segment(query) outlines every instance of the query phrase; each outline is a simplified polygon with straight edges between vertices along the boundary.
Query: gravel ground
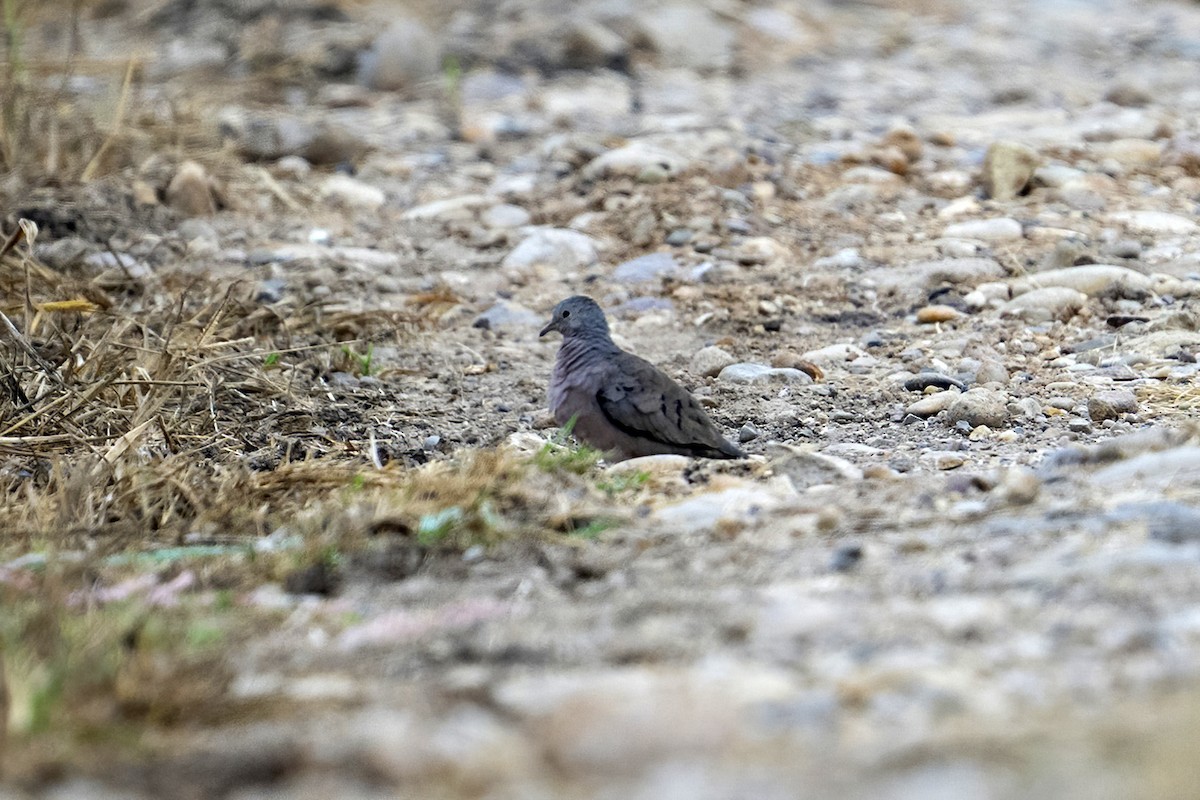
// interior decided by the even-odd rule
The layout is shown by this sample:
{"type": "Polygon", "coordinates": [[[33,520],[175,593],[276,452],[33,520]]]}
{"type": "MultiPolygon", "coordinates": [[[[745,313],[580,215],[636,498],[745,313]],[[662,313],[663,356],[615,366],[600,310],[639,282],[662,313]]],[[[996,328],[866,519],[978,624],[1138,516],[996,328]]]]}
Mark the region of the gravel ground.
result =
{"type": "MultiPolygon", "coordinates": [[[[396,471],[431,470],[479,450],[523,459],[551,436],[544,392],[557,343],[536,336],[557,299],[586,292],[608,310],[616,339],[692,388],[721,428],[753,455],[746,463],[698,463],[667,456],[597,468],[611,525],[590,540],[520,539],[405,563],[403,551],[347,559],[334,596],[254,589],[254,603],[281,608],[281,622],[230,652],[229,698],[249,708],[234,722],[175,726],[147,757],[39,777],[3,797],[454,798],[1193,798],[1200,713],[1200,393],[1196,381],[1200,333],[1200,4],[1122,0],[1011,2],[628,3],[352,4],[208,2],[130,8],[85,23],[94,49],[115,48],[132,17],[146,49],[141,99],[204,107],[198,135],[223,138],[223,150],[166,149],[73,198],[73,217],[35,194],[8,208],[40,222],[42,261],[115,252],[163,278],[237,281],[280,317],[320,305],[331,328],[341,316],[378,319],[369,371],[329,370],[302,385],[301,435],[336,440],[361,457],[371,436],[396,471]],[[422,324],[397,328],[394,321],[420,307],[422,324]],[[100,208],[118,217],[106,238],[100,208]]],[[[586,520],[597,497],[554,484],[524,502],[586,520]]],[[[298,437],[269,431],[252,457],[273,468],[298,437]]]]}

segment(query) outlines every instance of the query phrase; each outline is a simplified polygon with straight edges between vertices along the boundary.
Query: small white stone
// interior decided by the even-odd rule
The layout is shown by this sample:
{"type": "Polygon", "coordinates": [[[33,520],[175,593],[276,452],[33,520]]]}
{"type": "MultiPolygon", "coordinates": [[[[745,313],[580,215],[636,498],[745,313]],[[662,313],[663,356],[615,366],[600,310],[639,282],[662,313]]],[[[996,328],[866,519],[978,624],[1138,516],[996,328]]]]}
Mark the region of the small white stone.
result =
{"type": "Polygon", "coordinates": [[[416,206],[403,213],[403,219],[416,221],[425,220],[440,220],[445,221],[473,219],[478,210],[494,202],[490,197],[478,194],[472,194],[435,201],[416,206]]]}
{"type": "Polygon", "coordinates": [[[853,343],[838,343],[805,352],[800,358],[821,366],[845,365],[869,354],[853,343]]]}
{"type": "Polygon", "coordinates": [[[945,410],[956,398],[961,393],[956,389],[948,389],[924,397],[910,404],[906,409],[906,413],[922,418],[927,418],[935,415],[945,410]]]}
{"type": "Polygon", "coordinates": [[[547,266],[563,271],[590,265],[599,260],[593,238],[571,229],[545,228],[534,231],[514,248],[502,262],[501,266],[507,269],[523,269],[536,266],[547,266]]]}
{"type": "Polygon", "coordinates": [[[811,384],[814,380],[806,373],[794,368],[775,368],[764,365],[746,362],[733,364],[722,369],[718,375],[718,380],[735,383],[778,383],[811,384]]]}
{"type": "Polygon", "coordinates": [[[644,143],[633,143],[607,152],[590,161],[583,169],[583,176],[590,180],[611,177],[642,177],[649,170],[659,171],[665,177],[672,177],[686,168],[688,161],[679,155],[644,143]]]}
{"type": "Polygon", "coordinates": [[[1154,283],[1150,277],[1128,268],[1114,265],[1091,264],[1040,272],[1012,282],[1013,295],[1019,295],[1036,288],[1049,287],[1063,287],[1070,288],[1090,296],[1109,292],[1116,288],[1122,287],[1142,291],[1149,291],[1154,283]]]}
{"type": "Polygon", "coordinates": [[[1029,322],[1044,322],[1069,319],[1085,305],[1088,296],[1077,290],[1065,287],[1047,287],[1032,290],[1005,303],[1001,309],[1002,315],[1016,317],[1029,322]]]}
{"type": "Polygon", "coordinates": [[[1145,210],[1141,211],[1118,212],[1108,215],[1111,220],[1122,223],[1132,232],[1150,234],[1187,234],[1195,232],[1199,227],[1195,221],[1183,216],[1166,212],[1145,210]]]}
{"type": "Polygon", "coordinates": [[[943,235],[948,238],[974,239],[991,242],[1011,241],[1021,239],[1023,235],[1023,230],[1021,225],[1017,220],[1009,218],[997,218],[993,219],[964,221],[947,226],[943,235]]]}
{"type": "Polygon", "coordinates": [[[320,195],[323,199],[350,207],[367,210],[375,210],[382,206],[387,198],[383,190],[347,175],[337,174],[327,178],[321,186],[320,195]]]}
{"type": "Polygon", "coordinates": [[[950,219],[967,215],[979,213],[980,205],[974,197],[969,195],[955,199],[938,211],[938,217],[942,219],[950,219]]]}
{"type": "Polygon", "coordinates": [[[508,204],[499,204],[486,209],[481,216],[481,221],[487,226],[494,229],[510,229],[519,228],[529,224],[531,220],[531,216],[529,212],[519,206],[508,204]]]}

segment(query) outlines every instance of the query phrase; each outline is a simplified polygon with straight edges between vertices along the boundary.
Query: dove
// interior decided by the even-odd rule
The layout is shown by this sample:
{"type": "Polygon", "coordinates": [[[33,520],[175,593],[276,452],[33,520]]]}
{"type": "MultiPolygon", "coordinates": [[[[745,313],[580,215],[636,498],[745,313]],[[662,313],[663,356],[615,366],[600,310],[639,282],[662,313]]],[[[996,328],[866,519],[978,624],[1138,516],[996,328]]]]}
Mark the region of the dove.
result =
{"type": "Polygon", "coordinates": [[[563,336],[551,377],[548,394],[551,413],[561,426],[574,421],[572,433],[579,439],[617,461],[640,456],[666,454],[723,459],[743,458],[747,454],[724,438],[693,396],[683,387],[646,360],[620,349],[612,340],[605,315],[596,302],[586,296],[573,296],[558,303],[540,336],[556,331],[563,336]]]}

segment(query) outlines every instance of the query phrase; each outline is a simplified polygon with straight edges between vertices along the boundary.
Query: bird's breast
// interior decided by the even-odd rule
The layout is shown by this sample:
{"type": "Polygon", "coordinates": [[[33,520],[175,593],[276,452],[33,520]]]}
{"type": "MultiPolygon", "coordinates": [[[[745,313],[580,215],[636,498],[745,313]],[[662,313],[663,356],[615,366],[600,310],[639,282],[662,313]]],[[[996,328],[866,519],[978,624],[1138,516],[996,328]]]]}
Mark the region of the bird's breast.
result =
{"type": "Polygon", "coordinates": [[[578,406],[585,400],[591,401],[599,389],[605,368],[612,356],[611,350],[596,343],[572,339],[565,341],[559,349],[549,385],[548,398],[551,411],[558,418],[564,410],[570,409],[568,417],[579,410],[578,406]]]}

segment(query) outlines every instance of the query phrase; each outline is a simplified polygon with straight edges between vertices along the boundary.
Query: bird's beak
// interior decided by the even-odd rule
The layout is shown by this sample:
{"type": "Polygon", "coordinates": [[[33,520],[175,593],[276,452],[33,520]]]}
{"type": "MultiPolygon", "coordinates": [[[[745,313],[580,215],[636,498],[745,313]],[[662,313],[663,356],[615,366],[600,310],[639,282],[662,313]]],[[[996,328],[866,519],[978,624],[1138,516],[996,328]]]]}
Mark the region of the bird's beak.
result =
{"type": "Polygon", "coordinates": [[[553,319],[545,325],[541,330],[539,334],[539,338],[544,336],[548,333],[552,331],[558,330],[557,323],[553,319]]]}

